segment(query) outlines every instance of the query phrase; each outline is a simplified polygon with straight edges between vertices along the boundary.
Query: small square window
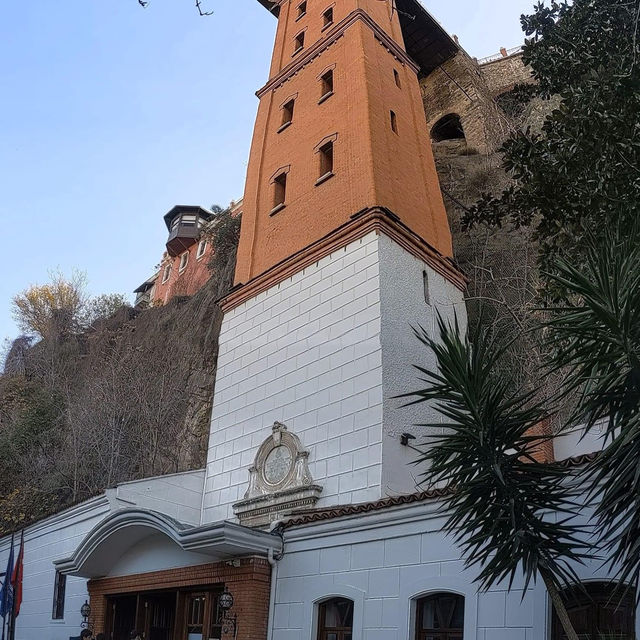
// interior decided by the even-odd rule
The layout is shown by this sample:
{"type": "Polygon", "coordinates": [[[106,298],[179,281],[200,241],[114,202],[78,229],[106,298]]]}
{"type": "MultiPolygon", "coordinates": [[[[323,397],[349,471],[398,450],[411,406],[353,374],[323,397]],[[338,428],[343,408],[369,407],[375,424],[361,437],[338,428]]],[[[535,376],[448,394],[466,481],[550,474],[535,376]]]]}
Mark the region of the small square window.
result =
{"type": "Polygon", "coordinates": [[[282,122],[281,127],[284,127],[292,123],[294,114],[295,100],[292,99],[285,104],[282,108],[283,115],[282,116],[282,122]]]}
{"type": "Polygon", "coordinates": [[[206,250],[207,245],[207,241],[208,240],[204,239],[199,242],[197,251],[196,256],[197,259],[201,258],[204,254],[206,250]]]}
{"type": "Polygon", "coordinates": [[[305,37],[305,32],[301,32],[301,33],[297,35],[295,39],[294,50],[294,55],[301,51],[304,47],[305,37]]]}
{"type": "Polygon", "coordinates": [[[272,214],[276,213],[285,206],[286,200],[287,177],[287,173],[283,172],[274,179],[274,194],[272,214]]]}
{"type": "Polygon", "coordinates": [[[334,18],[334,14],[333,7],[331,7],[324,12],[323,17],[323,29],[328,27],[333,24],[334,18]]]}
{"type": "Polygon", "coordinates": [[[334,77],[333,70],[330,70],[323,74],[320,79],[321,85],[321,97],[319,102],[323,102],[327,99],[333,94],[334,86],[334,77]]]}
{"type": "Polygon", "coordinates": [[[169,264],[164,267],[162,281],[163,284],[167,282],[169,279],[171,275],[171,265],[169,264]]]}
{"type": "Polygon", "coordinates": [[[320,161],[319,176],[318,182],[322,182],[329,176],[333,175],[334,161],[333,144],[332,140],[323,145],[319,150],[320,161]]]}
{"type": "Polygon", "coordinates": [[[298,6],[297,12],[298,10],[297,19],[300,19],[306,15],[307,9],[307,2],[305,1],[298,5],[298,6]]]}
{"type": "Polygon", "coordinates": [[[395,83],[399,89],[400,87],[401,89],[401,81],[400,76],[397,70],[395,69],[393,70],[395,83]]]}
{"type": "Polygon", "coordinates": [[[391,110],[390,113],[390,120],[392,131],[397,134],[398,133],[397,118],[395,112],[391,110]]]}
{"type": "Polygon", "coordinates": [[[179,270],[181,273],[186,267],[188,263],[189,254],[190,253],[186,252],[181,255],[180,261],[179,270]]]}

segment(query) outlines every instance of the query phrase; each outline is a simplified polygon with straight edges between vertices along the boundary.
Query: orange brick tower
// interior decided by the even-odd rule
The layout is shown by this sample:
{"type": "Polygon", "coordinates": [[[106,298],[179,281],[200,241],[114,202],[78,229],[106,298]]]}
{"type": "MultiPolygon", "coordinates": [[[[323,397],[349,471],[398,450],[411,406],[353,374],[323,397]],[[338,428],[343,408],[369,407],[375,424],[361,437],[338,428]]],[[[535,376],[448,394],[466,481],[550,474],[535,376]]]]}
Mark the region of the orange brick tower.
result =
{"type": "Polygon", "coordinates": [[[438,419],[429,407],[406,409],[396,396],[416,389],[414,365],[434,366],[432,355],[420,350],[410,327],[420,325],[432,333],[438,314],[464,322],[463,278],[452,260],[452,243],[429,142],[417,74],[437,67],[456,46],[416,0],[259,0],[279,18],[269,81],[258,93],[260,103],[249,162],[234,289],[224,300],[202,523],[235,518],[245,525],[266,525],[295,509],[358,502],[415,491],[418,481],[408,434],[418,437],[426,431],[413,425],[438,419]]]}
{"type": "Polygon", "coordinates": [[[251,151],[244,202],[244,214],[235,283],[245,283],[349,223],[355,213],[380,207],[394,214],[404,226],[428,243],[444,259],[452,256],[451,237],[437,179],[417,77],[419,67],[406,53],[395,0],[288,0],[277,2],[261,2],[280,14],[269,82],[257,92],[260,102],[251,151]]]}

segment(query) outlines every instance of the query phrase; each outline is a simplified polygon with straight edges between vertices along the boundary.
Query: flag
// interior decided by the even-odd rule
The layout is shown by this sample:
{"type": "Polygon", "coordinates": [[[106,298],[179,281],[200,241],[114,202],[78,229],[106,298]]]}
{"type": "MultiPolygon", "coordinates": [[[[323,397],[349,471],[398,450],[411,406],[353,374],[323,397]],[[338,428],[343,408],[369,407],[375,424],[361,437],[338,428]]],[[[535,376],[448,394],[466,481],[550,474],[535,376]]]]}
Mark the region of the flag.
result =
{"type": "Polygon", "coordinates": [[[12,611],[13,603],[13,587],[11,581],[13,571],[14,549],[14,539],[12,535],[10,552],[5,575],[2,587],[0,591],[0,616],[4,619],[12,611]]]}
{"type": "Polygon", "coordinates": [[[24,531],[22,531],[21,536],[20,550],[14,567],[11,579],[11,585],[13,586],[14,602],[14,617],[18,617],[22,600],[23,582],[23,568],[24,546],[24,531]]]}

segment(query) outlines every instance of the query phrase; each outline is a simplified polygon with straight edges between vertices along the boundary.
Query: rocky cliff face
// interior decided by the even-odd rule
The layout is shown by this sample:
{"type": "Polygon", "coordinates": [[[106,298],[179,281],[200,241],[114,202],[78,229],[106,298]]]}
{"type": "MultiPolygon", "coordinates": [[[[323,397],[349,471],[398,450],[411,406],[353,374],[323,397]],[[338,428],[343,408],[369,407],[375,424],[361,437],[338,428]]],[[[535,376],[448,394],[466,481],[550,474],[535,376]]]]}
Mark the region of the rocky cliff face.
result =
{"type": "Polygon", "coordinates": [[[218,339],[222,314],[216,302],[231,286],[239,223],[238,219],[216,226],[212,242],[221,248],[211,261],[212,278],[191,298],[175,298],[170,304],[137,312],[126,307],[79,333],[68,333],[30,345],[23,340],[12,350],[5,373],[0,377],[0,450],[4,459],[0,467],[0,535],[60,508],[96,494],[123,481],[203,467],[205,461],[217,360],[218,339]]]}

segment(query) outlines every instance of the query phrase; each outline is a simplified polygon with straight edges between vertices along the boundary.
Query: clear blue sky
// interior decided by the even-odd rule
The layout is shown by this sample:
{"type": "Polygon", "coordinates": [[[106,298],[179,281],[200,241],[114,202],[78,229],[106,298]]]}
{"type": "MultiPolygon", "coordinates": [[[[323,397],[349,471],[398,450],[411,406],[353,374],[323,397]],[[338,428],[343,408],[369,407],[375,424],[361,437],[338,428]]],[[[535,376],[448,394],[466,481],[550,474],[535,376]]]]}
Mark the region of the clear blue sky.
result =
{"type": "MultiPolygon", "coordinates": [[[[254,93],[266,80],[276,20],[255,0],[202,0],[204,8],[215,10],[213,17],[199,18],[191,0],[152,0],[145,10],[134,0],[24,0],[4,3],[0,27],[0,219],[4,269],[0,281],[0,340],[18,334],[10,315],[11,296],[34,283],[45,283],[51,269],[86,271],[92,294],[116,292],[128,294],[152,273],[161,256],[167,234],[161,216],[176,203],[225,205],[242,195],[246,164],[257,103],[254,93]]],[[[470,54],[481,57],[522,42],[518,16],[532,7],[534,0],[422,0],[424,4],[450,33],[456,33],[470,54]]]]}

